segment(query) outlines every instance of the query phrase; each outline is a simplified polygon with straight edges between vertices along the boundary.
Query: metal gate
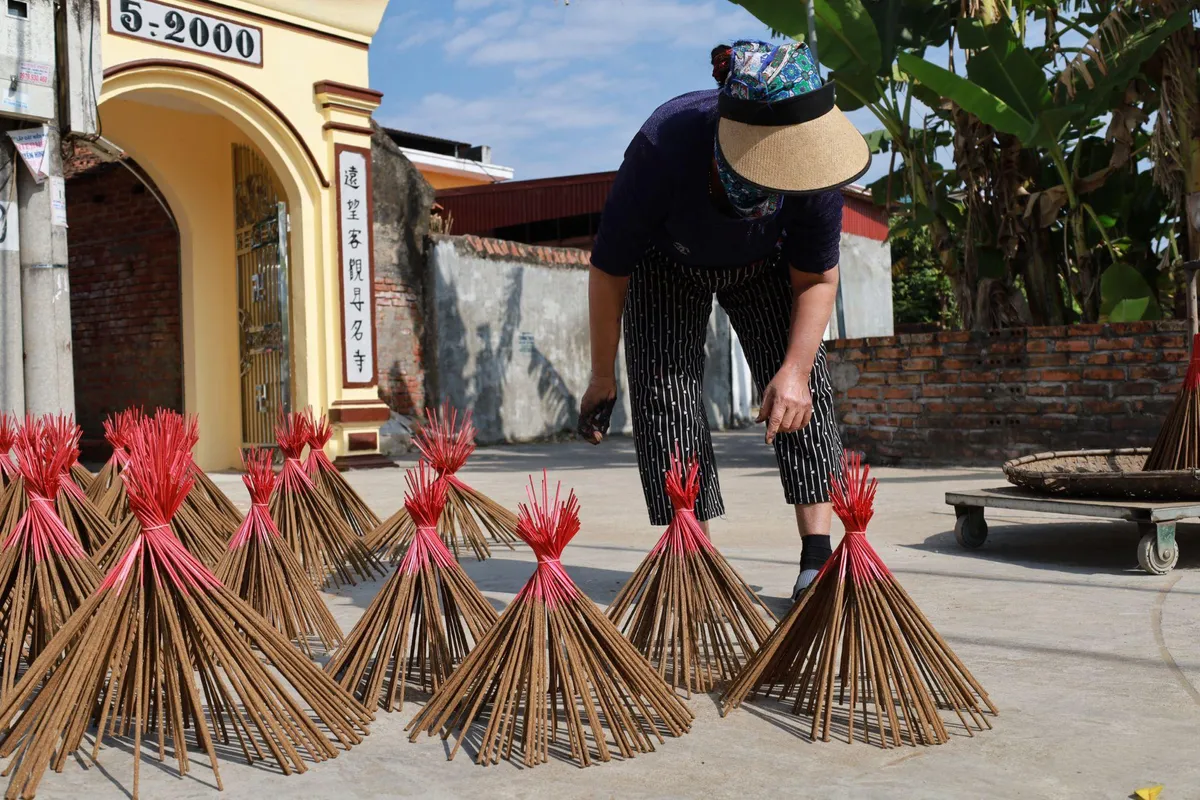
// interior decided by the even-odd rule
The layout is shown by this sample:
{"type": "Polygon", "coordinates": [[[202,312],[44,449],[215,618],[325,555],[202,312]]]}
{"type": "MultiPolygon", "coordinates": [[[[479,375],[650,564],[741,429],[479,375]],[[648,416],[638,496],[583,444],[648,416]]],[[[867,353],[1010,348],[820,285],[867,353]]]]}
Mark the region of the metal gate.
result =
{"type": "Polygon", "coordinates": [[[268,164],[253,148],[234,144],[233,151],[235,190],[242,436],[244,446],[274,445],[274,423],[280,411],[290,411],[289,280],[288,275],[288,217],[286,204],[281,201],[268,164]]]}

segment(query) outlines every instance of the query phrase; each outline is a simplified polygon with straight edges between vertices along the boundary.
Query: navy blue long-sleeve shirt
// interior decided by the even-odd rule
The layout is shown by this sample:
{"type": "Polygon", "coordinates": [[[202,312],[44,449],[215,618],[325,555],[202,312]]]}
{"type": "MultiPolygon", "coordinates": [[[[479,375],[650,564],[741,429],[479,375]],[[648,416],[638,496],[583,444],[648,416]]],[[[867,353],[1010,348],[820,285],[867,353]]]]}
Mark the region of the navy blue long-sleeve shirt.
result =
{"type": "Polygon", "coordinates": [[[786,196],[775,215],[754,219],[740,219],[724,214],[715,207],[709,195],[714,140],[718,119],[716,90],[692,92],[670,100],[653,113],[629,145],[607,201],[591,258],[596,268],[616,276],[629,276],[651,246],[688,267],[711,268],[744,266],[770,256],[780,246],[790,266],[805,272],[822,273],[838,265],[843,206],[841,191],[786,196]]]}

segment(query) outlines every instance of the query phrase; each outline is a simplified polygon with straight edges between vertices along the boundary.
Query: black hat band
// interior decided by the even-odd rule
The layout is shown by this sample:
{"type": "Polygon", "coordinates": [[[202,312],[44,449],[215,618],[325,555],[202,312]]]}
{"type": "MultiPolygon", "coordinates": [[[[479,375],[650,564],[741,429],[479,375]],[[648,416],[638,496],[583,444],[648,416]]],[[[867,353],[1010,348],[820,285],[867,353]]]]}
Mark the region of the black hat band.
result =
{"type": "Polygon", "coordinates": [[[823,84],[820,88],[776,102],[736,98],[723,92],[718,95],[718,111],[722,118],[753,126],[785,126],[805,123],[821,117],[830,112],[835,106],[835,83],[831,81],[823,84]]]}

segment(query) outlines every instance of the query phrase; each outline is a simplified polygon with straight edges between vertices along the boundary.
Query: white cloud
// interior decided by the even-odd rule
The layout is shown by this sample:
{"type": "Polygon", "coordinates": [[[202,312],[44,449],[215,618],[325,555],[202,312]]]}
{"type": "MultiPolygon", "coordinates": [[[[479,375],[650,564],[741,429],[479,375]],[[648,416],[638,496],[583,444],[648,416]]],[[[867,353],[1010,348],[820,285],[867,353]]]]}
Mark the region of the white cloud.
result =
{"type": "Polygon", "coordinates": [[[412,47],[440,42],[452,31],[450,21],[439,18],[431,18],[412,9],[394,17],[389,17],[385,19],[375,39],[379,42],[386,42],[389,47],[398,50],[406,50],[412,47]]]}
{"type": "MultiPolygon", "coordinates": [[[[704,49],[730,37],[730,31],[746,30],[749,17],[744,10],[724,0],[711,0],[696,4],[675,0],[576,0],[568,6],[536,0],[474,22],[458,19],[455,25],[461,32],[447,41],[446,50],[450,56],[467,55],[468,62],[479,64],[517,64],[548,60],[608,60],[639,56],[638,46],[654,46],[669,49],[704,49]]],[[[653,57],[653,51],[647,50],[643,57],[653,57]]]]}
{"type": "Polygon", "coordinates": [[[518,179],[615,169],[628,142],[652,109],[675,94],[708,86],[708,49],[718,42],[746,36],[766,36],[763,26],[743,9],[725,0],[572,0],[568,6],[561,0],[455,0],[450,19],[432,20],[424,29],[406,12],[384,30],[387,35],[441,37],[435,49],[443,56],[423,59],[422,68],[440,77],[436,83],[409,83],[385,94],[390,98],[378,116],[385,125],[492,147],[496,162],[516,168],[518,179]]]}

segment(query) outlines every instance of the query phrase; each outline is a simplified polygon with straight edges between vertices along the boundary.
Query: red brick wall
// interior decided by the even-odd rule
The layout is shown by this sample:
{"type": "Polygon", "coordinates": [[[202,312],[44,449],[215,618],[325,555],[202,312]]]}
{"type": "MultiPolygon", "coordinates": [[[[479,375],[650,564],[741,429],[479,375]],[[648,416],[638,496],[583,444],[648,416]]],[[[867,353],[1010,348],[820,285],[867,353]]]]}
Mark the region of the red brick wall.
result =
{"type": "Polygon", "coordinates": [[[179,252],[179,238],[168,216],[148,190],[123,166],[86,163],[67,181],[69,265],[77,415],[92,457],[96,457],[95,446],[103,442],[102,422],[107,414],[135,405],[181,409],[183,403],[179,252]]]}
{"type": "Polygon", "coordinates": [[[402,281],[398,276],[385,274],[381,269],[375,277],[376,309],[376,329],[380,337],[379,358],[379,389],[381,399],[398,414],[418,415],[424,407],[425,379],[421,343],[420,328],[423,318],[423,301],[419,287],[402,281]]]}
{"type": "Polygon", "coordinates": [[[997,465],[1014,456],[1051,450],[1150,446],[1187,370],[1186,323],[1173,321],[1028,329],[982,333],[955,332],[829,342],[829,361],[837,393],[837,408],[846,445],[866,452],[869,458],[880,463],[934,462],[997,465]]]}

